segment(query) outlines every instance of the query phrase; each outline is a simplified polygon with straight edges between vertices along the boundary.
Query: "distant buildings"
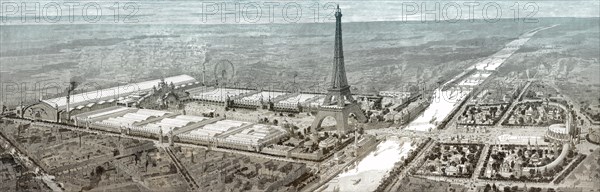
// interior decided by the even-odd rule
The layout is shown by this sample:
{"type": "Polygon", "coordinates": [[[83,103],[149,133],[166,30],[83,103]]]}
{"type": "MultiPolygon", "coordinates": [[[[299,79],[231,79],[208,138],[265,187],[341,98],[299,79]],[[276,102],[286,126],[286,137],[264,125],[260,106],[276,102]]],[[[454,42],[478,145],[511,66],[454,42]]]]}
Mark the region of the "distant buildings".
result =
{"type": "Polygon", "coordinates": [[[306,173],[308,169],[305,164],[287,163],[280,167],[270,161],[270,162],[265,163],[265,166],[258,170],[258,174],[263,175],[273,176],[279,178],[275,182],[265,189],[265,191],[273,191],[285,185],[289,185],[297,179],[306,173]]]}
{"type": "Polygon", "coordinates": [[[380,90],[379,95],[384,97],[401,98],[407,98],[411,96],[411,94],[410,92],[400,91],[381,91],[380,90]]]}
{"type": "Polygon", "coordinates": [[[385,121],[392,122],[404,125],[405,124],[409,123],[410,121],[416,117],[424,110],[429,106],[430,102],[429,100],[425,99],[421,99],[410,103],[406,103],[406,105],[399,106],[397,109],[391,111],[387,114],[384,117],[385,121]]]}
{"type": "Polygon", "coordinates": [[[186,75],[180,75],[163,79],[159,79],[137,83],[133,83],[109,88],[91,91],[71,95],[69,101],[67,101],[67,96],[41,100],[40,102],[27,106],[21,106],[17,111],[18,115],[24,118],[56,122],[61,122],[69,119],[67,113],[74,115],[87,112],[114,106],[119,104],[126,105],[138,103],[143,104],[139,101],[152,96],[154,99],[147,98],[148,102],[154,102],[156,106],[164,103],[161,101],[172,101],[172,96],[167,95],[153,96],[157,85],[172,85],[173,89],[186,86],[198,85],[198,83],[193,77],[186,75]]]}
{"type": "Polygon", "coordinates": [[[161,138],[168,137],[170,142],[177,141],[220,147],[230,148],[251,151],[260,151],[262,147],[277,142],[288,134],[282,127],[218,118],[211,118],[181,114],[157,110],[131,108],[125,107],[112,107],[105,110],[99,110],[74,116],[75,124],[94,129],[99,129],[111,132],[124,133],[131,135],[139,135],[148,137],[161,138]]]}

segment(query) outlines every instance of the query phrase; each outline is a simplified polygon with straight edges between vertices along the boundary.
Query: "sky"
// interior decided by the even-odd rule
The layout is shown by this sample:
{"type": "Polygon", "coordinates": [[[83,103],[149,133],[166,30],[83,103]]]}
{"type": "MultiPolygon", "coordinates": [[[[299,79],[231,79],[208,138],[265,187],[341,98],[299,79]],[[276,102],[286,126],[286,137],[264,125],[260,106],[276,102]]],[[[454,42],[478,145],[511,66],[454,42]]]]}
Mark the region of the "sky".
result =
{"type": "Polygon", "coordinates": [[[558,1],[554,0],[520,1],[510,0],[482,1],[423,0],[417,1],[383,1],[379,0],[361,1],[354,0],[334,1],[251,1],[247,0],[239,1],[168,1],[164,0],[132,1],[103,0],[97,1],[7,1],[3,0],[0,4],[0,25],[69,24],[253,24],[276,23],[318,23],[335,21],[333,14],[337,4],[342,9],[344,22],[396,21],[459,22],[467,22],[475,20],[482,20],[493,22],[499,19],[513,19],[518,22],[532,22],[534,18],[549,17],[600,17],[600,1],[592,0],[558,1]]]}

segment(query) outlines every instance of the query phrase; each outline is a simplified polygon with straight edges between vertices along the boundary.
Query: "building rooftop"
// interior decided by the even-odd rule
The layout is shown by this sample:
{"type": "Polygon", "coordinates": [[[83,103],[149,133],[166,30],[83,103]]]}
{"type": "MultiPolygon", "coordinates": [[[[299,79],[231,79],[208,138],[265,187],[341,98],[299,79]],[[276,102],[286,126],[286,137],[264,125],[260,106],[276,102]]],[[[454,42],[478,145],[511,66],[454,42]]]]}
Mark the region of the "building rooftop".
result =
{"type": "Polygon", "coordinates": [[[268,101],[280,96],[287,94],[289,93],[284,92],[277,92],[267,91],[263,91],[246,97],[241,98],[244,100],[257,101],[268,101]]]}
{"type": "Polygon", "coordinates": [[[252,90],[243,89],[223,88],[198,88],[189,91],[190,93],[190,97],[198,99],[203,99],[213,101],[221,102],[225,101],[228,97],[231,98],[235,97],[252,91],[252,90]]]}
{"type": "MultiPolygon", "coordinates": [[[[158,85],[162,80],[159,79],[135,83],[109,88],[71,95],[70,101],[70,108],[74,108],[81,105],[88,105],[92,103],[99,102],[104,100],[115,99],[135,93],[140,92],[150,91],[153,87],[158,85]]],[[[170,77],[164,79],[167,84],[173,83],[175,85],[181,85],[196,82],[196,79],[188,75],[180,75],[176,76],[170,77]]],[[[50,105],[59,109],[66,109],[67,101],[66,95],[62,97],[42,100],[42,102],[46,103],[50,105]]]]}

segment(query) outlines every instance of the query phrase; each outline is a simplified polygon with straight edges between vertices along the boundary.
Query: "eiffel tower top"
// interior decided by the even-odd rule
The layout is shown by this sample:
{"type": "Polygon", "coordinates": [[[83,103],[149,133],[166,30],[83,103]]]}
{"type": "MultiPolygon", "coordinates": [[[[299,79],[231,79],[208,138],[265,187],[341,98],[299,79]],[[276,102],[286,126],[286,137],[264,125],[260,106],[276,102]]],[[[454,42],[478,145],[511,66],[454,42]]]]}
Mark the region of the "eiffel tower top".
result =
{"type": "Polygon", "coordinates": [[[343,54],[342,35],[341,19],[342,15],[341,10],[338,5],[335,13],[336,21],[335,41],[334,50],[334,56],[332,76],[331,83],[331,89],[343,89],[349,87],[346,76],[345,69],[343,54]]]}

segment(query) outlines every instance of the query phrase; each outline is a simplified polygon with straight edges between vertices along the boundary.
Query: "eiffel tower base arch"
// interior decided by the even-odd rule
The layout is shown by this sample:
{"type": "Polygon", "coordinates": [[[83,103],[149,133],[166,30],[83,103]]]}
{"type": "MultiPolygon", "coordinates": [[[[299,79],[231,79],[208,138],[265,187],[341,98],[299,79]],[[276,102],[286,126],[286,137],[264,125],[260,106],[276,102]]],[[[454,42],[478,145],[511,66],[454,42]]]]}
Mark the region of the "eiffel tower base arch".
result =
{"type": "Polygon", "coordinates": [[[321,107],[318,112],[311,126],[311,130],[314,134],[318,128],[320,128],[323,121],[326,117],[333,117],[336,121],[336,127],[338,135],[344,135],[353,130],[351,130],[348,124],[348,118],[350,114],[354,114],[359,122],[363,123],[367,122],[367,119],[360,108],[356,103],[352,103],[354,104],[349,104],[343,107],[321,107]]]}

